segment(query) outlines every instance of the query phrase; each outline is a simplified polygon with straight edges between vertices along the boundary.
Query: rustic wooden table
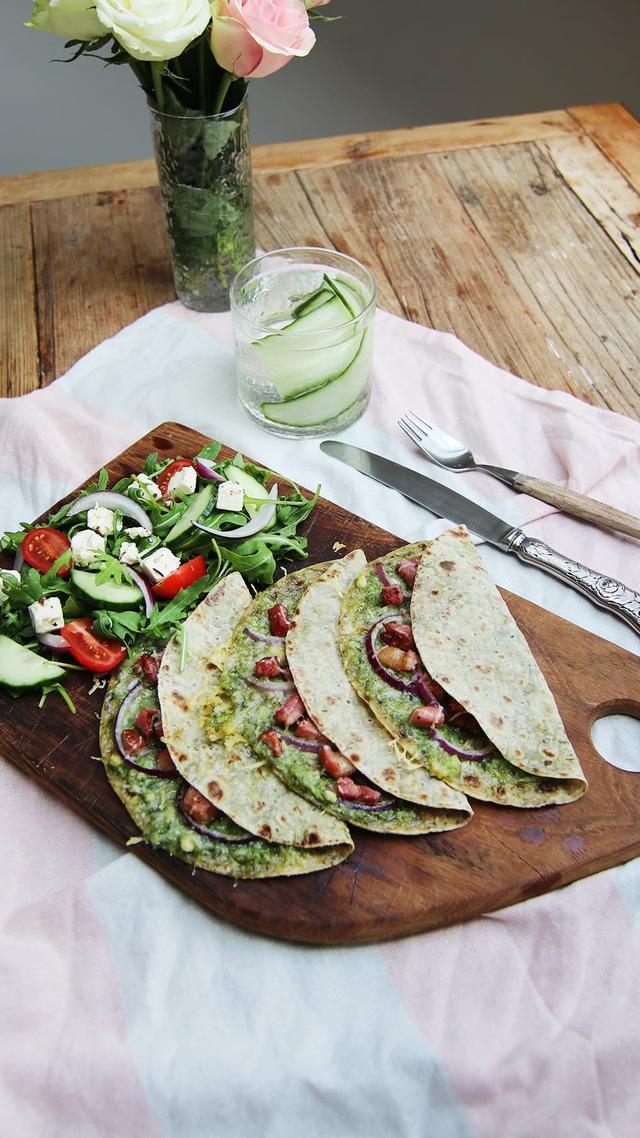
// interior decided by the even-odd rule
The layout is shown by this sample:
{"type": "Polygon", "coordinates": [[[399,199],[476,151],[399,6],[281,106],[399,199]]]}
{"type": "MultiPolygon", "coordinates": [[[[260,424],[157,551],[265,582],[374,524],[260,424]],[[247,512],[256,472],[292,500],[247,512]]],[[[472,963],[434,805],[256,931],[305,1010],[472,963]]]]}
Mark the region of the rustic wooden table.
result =
{"type": "MultiPolygon", "coordinates": [[[[296,244],[332,245],[368,264],[379,284],[381,306],[408,318],[455,334],[485,357],[543,387],[567,390],[590,402],[640,418],[640,279],[640,123],[616,104],[489,120],[266,146],[253,151],[258,243],[267,248],[296,244]]],[[[4,302],[0,315],[0,395],[19,395],[50,383],[92,347],[153,307],[174,298],[155,168],[151,160],[14,176],[0,179],[0,285],[4,302]]]]}

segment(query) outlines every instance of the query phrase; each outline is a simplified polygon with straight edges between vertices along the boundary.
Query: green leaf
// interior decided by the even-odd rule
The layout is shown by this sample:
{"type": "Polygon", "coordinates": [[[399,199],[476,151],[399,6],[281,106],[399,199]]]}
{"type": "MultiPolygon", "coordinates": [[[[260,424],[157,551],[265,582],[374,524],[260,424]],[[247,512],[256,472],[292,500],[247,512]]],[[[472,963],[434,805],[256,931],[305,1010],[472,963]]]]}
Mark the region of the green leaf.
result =
{"type": "Polygon", "coordinates": [[[43,707],[49,694],[57,693],[64,701],[72,714],[76,714],[77,709],[69,694],[63,686],[57,682],[43,685],[40,699],[38,705],[39,709],[43,707]]]}
{"type": "Polygon", "coordinates": [[[203,446],[197,457],[205,459],[211,462],[215,462],[221,449],[221,444],[217,442],[213,442],[204,446],[203,446]]]}
{"type": "Polygon", "coordinates": [[[203,149],[206,156],[210,161],[215,161],[219,156],[229,141],[240,125],[239,121],[227,120],[223,120],[218,122],[208,122],[205,126],[203,133],[203,149]]]}
{"type": "Polygon", "coordinates": [[[99,492],[105,491],[108,485],[109,477],[108,471],[104,468],[102,468],[99,473],[98,477],[97,488],[99,492]]]}

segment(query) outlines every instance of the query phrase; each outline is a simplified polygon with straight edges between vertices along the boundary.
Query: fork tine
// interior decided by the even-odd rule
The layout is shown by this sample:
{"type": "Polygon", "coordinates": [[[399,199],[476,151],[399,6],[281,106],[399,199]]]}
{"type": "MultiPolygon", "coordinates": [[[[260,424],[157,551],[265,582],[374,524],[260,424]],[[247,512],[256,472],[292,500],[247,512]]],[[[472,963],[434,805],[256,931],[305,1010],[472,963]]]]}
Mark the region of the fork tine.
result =
{"type": "Polygon", "coordinates": [[[406,417],[403,417],[398,420],[398,424],[401,428],[416,445],[420,446],[421,438],[420,432],[408,421],[406,417]]]}
{"type": "Polygon", "coordinates": [[[414,412],[409,410],[408,414],[414,422],[414,426],[416,421],[427,433],[431,433],[434,429],[433,426],[414,412]]]}

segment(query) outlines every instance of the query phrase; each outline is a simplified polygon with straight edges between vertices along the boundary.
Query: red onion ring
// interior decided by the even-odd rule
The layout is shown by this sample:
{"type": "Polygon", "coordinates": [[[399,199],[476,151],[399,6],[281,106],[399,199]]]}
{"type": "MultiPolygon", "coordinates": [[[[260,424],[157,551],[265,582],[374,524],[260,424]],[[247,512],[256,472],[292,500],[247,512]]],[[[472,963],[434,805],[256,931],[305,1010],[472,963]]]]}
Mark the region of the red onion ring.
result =
{"type": "Polygon", "coordinates": [[[279,738],[285,743],[295,747],[306,752],[319,753],[322,747],[326,744],[322,741],[317,741],[305,739],[285,734],[274,728],[279,738]]]}
{"type": "Polygon", "coordinates": [[[156,604],[156,602],[148,582],[136,571],[130,566],[126,566],[127,571],[134,583],[138,586],[142,593],[145,607],[145,612],[146,618],[150,616],[156,604]]]}
{"type": "Polygon", "coordinates": [[[374,565],[374,570],[376,574],[382,585],[386,587],[392,585],[387,575],[382,562],[376,562],[374,565]]]}
{"type": "Polygon", "coordinates": [[[243,679],[246,684],[261,692],[272,692],[276,694],[288,693],[292,693],[296,690],[293,682],[283,680],[279,681],[275,680],[263,683],[251,677],[243,679]]]}
{"type": "Polygon", "coordinates": [[[252,536],[264,529],[272,521],[277,507],[278,487],[275,483],[269,492],[268,497],[271,501],[267,502],[258,512],[251,521],[239,527],[224,530],[204,525],[198,521],[194,521],[195,527],[216,537],[237,539],[252,536]]]}
{"type": "Polygon", "coordinates": [[[393,800],[389,800],[381,803],[371,804],[367,804],[355,801],[349,801],[338,796],[338,800],[340,804],[351,809],[370,812],[381,812],[392,808],[395,804],[393,800]]]}
{"type": "Polygon", "coordinates": [[[137,763],[129,756],[123,743],[122,734],[125,720],[132,704],[137,697],[139,689],[143,686],[140,681],[129,688],[119,708],[114,728],[114,736],[117,748],[124,762],[133,769],[151,777],[170,779],[180,777],[177,769],[166,771],[147,767],[137,763]]]}
{"type": "Polygon", "coordinates": [[[45,647],[52,651],[60,654],[69,652],[69,647],[66,641],[59,635],[51,633],[44,633],[42,634],[37,634],[38,641],[45,647]]]}
{"type": "Polygon", "coordinates": [[[465,761],[479,761],[484,759],[495,753],[496,749],[490,741],[485,748],[478,751],[466,751],[448,742],[435,727],[431,729],[430,736],[446,753],[456,756],[465,761]]]}
{"type": "Polygon", "coordinates": [[[286,638],[273,635],[264,635],[256,632],[247,627],[243,628],[243,629],[244,634],[249,638],[257,642],[266,643],[275,643],[284,644],[286,638]]]}
{"type": "Polygon", "coordinates": [[[153,532],[153,524],[149,516],[139,504],[123,494],[111,491],[98,491],[79,498],[71,505],[67,513],[68,518],[97,506],[119,511],[124,515],[133,519],[141,526],[148,530],[153,532]]]}
{"type": "Polygon", "coordinates": [[[382,665],[377,656],[375,644],[379,629],[386,623],[397,619],[392,616],[386,616],[374,623],[366,634],[365,643],[366,652],[369,662],[375,673],[389,685],[399,691],[412,691],[412,684],[415,677],[409,682],[400,679],[382,665]]]}
{"type": "Polygon", "coordinates": [[[182,818],[188,826],[201,835],[216,841],[223,842],[229,844],[243,844],[255,840],[254,836],[249,834],[245,837],[230,837],[219,832],[201,825],[193,820],[184,807],[184,797],[189,787],[189,783],[183,782],[182,786],[178,791],[176,799],[177,808],[182,818]]]}
{"type": "Polygon", "coordinates": [[[219,482],[225,481],[224,477],[216,471],[211,469],[208,465],[208,461],[197,457],[193,459],[193,460],[196,471],[202,478],[219,482]]]}
{"type": "Polygon", "coordinates": [[[412,681],[409,686],[409,690],[414,694],[427,706],[439,707],[441,706],[439,702],[430,690],[423,674],[418,674],[412,681]]]}

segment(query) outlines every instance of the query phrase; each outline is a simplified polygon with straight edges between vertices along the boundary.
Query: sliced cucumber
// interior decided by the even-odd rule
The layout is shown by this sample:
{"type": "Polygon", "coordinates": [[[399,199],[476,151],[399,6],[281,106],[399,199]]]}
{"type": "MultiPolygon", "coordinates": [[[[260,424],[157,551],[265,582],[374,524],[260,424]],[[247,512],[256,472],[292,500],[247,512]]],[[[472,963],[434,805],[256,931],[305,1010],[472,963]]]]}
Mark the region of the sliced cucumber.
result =
{"type": "Polygon", "coordinates": [[[313,391],[279,403],[266,402],[261,405],[261,410],[267,419],[284,425],[297,426],[313,426],[338,417],[356,401],[365,389],[371,366],[372,330],[368,329],[362,338],[360,349],[350,365],[344,372],[313,391]]]}
{"type": "Polygon", "coordinates": [[[165,541],[167,544],[184,534],[201,515],[209,504],[213,490],[213,485],[208,485],[193,496],[193,500],[189,503],[183,515],[179,518],[166,536],[165,541]]]}
{"type": "Polygon", "coordinates": [[[334,290],[330,290],[324,285],[323,285],[302,300],[293,308],[292,313],[293,317],[297,319],[310,312],[321,305],[327,300],[331,299],[334,290]]]}
{"type": "Polygon", "coordinates": [[[0,685],[22,692],[40,687],[47,683],[55,682],[64,678],[65,673],[64,669],[27,648],[18,644],[4,635],[0,635],[0,685]]]}
{"type": "Polygon", "coordinates": [[[71,575],[72,584],[97,607],[118,610],[123,610],[138,606],[143,599],[141,591],[136,585],[109,581],[98,583],[98,574],[85,570],[73,569],[71,575]]]}
{"type": "MultiPolygon", "coordinates": [[[[225,476],[230,480],[237,482],[243,488],[245,495],[243,506],[251,520],[265,504],[270,501],[266,488],[246,470],[229,463],[224,469],[225,476]],[[258,501],[246,501],[247,497],[258,501]]],[[[276,522],[275,513],[273,519],[265,529],[271,528],[276,522]]]]}
{"type": "Polygon", "coordinates": [[[285,399],[296,397],[328,382],[345,371],[358,353],[361,341],[361,332],[350,330],[346,336],[344,326],[352,317],[338,296],[334,296],[295,321],[279,333],[254,343],[254,348],[278,393],[285,399]]]}

